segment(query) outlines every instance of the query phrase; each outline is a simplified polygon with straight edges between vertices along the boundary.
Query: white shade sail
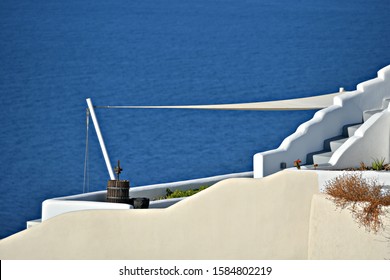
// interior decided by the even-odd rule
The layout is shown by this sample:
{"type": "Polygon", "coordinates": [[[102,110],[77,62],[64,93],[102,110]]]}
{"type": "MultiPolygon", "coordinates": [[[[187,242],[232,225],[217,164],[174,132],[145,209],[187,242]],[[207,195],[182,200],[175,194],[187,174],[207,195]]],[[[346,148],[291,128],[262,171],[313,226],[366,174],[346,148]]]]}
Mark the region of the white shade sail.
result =
{"type": "Polygon", "coordinates": [[[191,109],[214,110],[312,110],[325,108],[331,106],[333,103],[333,98],[345,92],[339,92],[335,93],[317,96],[301,98],[273,101],[260,102],[246,103],[226,104],[208,105],[189,105],[167,106],[96,106],[96,108],[126,109],[191,109]]]}

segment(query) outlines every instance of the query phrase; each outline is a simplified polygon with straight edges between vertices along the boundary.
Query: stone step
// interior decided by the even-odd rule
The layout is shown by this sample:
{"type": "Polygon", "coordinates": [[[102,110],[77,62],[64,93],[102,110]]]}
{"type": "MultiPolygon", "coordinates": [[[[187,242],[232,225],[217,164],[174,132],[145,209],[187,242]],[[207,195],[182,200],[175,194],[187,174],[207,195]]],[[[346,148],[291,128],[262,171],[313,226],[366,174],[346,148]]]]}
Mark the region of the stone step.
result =
{"type": "Polygon", "coordinates": [[[352,137],[356,131],[362,124],[356,124],[358,125],[349,126],[347,129],[349,138],[350,137],[352,137]]]}
{"type": "Polygon", "coordinates": [[[390,101],[390,98],[386,98],[384,99],[383,99],[382,103],[382,107],[383,109],[387,109],[389,105],[390,101]]]}
{"type": "Polygon", "coordinates": [[[374,109],[376,110],[372,110],[364,111],[363,114],[363,120],[364,122],[368,120],[369,118],[375,114],[383,111],[385,109],[374,109]]]}
{"type": "Polygon", "coordinates": [[[313,155],[313,163],[316,164],[324,164],[328,163],[330,159],[333,154],[333,152],[324,152],[326,153],[317,154],[313,155]]]}
{"type": "Polygon", "coordinates": [[[350,138],[341,138],[343,139],[335,140],[330,142],[330,148],[332,152],[334,152],[350,138]]]}

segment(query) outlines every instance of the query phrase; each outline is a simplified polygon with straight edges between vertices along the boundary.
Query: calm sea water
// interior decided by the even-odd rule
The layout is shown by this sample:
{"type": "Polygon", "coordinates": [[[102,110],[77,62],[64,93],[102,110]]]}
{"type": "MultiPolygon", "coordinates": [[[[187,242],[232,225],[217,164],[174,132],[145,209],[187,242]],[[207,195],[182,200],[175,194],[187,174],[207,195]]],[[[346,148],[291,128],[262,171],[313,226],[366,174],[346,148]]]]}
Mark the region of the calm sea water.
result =
{"type": "MultiPolygon", "coordinates": [[[[81,193],[83,189],[86,97],[91,97],[95,105],[151,105],[210,104],[260,101],[300,97],[336,92],[340,86],[352,91],[357,83],[376,76],[376,71],[390,63],[390,7],[387,0],[301,1],[278,0],[274,1],[248,0],[144,0],[140,1],[114,0],[50,0],[1,0],[0,5],[0,202],[0,239],[24,228],[26,220],[39,218],[42,200],[53,197],[81,193]]],[[[314,111],[290,112],[261,112],[150,110],[101,110],[97,113],[112,162],[120,158],[124,171],[122,177],[130,180],[133,186],[182,180],[252,170],[252,156],[257,152],[275,148],[302,122],[311,118],[314,111]]],[[[108,173],[92,126],[90,132],[90,191],[105,190],[108,173]]]]}

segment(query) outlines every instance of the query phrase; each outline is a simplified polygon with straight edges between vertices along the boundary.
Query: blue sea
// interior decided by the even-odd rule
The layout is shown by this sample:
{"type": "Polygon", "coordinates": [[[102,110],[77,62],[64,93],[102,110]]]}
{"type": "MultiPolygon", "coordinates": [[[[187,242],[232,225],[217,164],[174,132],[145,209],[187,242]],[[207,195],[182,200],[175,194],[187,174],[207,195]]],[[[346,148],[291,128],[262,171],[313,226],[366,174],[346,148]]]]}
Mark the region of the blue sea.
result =
{"type": "MultiPolygon", "coordinates": [[[[302,97],[337,92],[340,86],[352,91],[358,83],[375,77],[378,70],[390,63],[390,6],[387,0],[327,0],[267,0],[92,0],[0,0],[0,202],[0,239],[25,229],[25,221],[40,218],[41,204],[44,199],[83,192],[84,161],[86,142],[86,98],[90,97],[95,105],[164,105],[211,104],[253,102],[302,97]]],[[[253,170],[252,158],[255,153],[277,148],[284,138],[294,132],[299,124],[311,118],[316,111],[268,112],[252,111],[142,110],[118,110],[95,109],[113,166],[119,159],[124,170],[120,178],[131,180],[131,187],[253,170]]],[[[104,190],[109,178],[94,128],[89,126],[89,191],[104,190]]]]}

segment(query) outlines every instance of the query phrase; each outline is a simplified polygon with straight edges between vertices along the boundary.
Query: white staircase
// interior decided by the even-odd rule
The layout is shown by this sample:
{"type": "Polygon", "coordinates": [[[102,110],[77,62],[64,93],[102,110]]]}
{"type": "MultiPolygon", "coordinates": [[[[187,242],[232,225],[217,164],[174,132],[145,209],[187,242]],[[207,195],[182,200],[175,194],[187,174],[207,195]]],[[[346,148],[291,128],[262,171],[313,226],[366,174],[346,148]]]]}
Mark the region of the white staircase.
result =
{"type": "Polygon", "coordinates": [[[348,138],[354,135],[356,131],[362,124],[361,122],[360,124],[358,124],[352,125],[347,127],[347,132],[348,138]]]}
{"type": "MultiPolygon", "coordinates": [[[[357,124],[353,124],[345,126],[343,135],[330,139],[324,142],[324,150],[313,153],[307,156],[307,164],[311,164],[311,163],[320,165],[324,165],[328,164],[330,159],[336,150],[342,146],[348,139],[348,138],[353,136],[358,128],[363,124],[361,123],[357,124]]],[[[387,108],[388,108],[390,102],[390,98],[385,98],[382,103],[382,108],[365,111],[363,113],[363,122],[367,121],[369,118],[377,113],[381,112],[387,108]]]]}
{"type": "Polygon", "coordinates": [[[332,151],[328,152],[322,153],[314,155],[313,156],[313,163],[315,164],[324,165],[322,164],[327,164],[329,161],[334,152],[335,151],[332,151]]]}
{"type": "Polygon", "coordinates": [[[341,138],[343,139],[335,140],[330,142],[330,147],[332,152],[336,151],[336,150],[348,140],[348,138],[341,138]]]}

